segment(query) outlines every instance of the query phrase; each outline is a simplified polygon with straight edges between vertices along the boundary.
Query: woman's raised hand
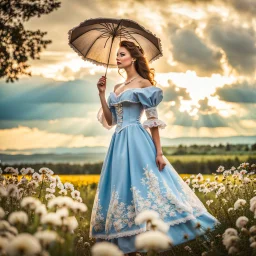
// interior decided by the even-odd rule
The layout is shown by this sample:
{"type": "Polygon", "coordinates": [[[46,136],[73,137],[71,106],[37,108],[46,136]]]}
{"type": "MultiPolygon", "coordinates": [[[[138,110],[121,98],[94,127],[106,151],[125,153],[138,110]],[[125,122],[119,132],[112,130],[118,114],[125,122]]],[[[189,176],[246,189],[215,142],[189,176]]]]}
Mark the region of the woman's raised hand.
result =
{"type": "Polygon", "coordinates": [[[97,84],[97,85],[99,92],[100,93],[104,93],[106,89],[106,78],[107,80],[106,76],[102,76],[99,80],[97,84]]]}

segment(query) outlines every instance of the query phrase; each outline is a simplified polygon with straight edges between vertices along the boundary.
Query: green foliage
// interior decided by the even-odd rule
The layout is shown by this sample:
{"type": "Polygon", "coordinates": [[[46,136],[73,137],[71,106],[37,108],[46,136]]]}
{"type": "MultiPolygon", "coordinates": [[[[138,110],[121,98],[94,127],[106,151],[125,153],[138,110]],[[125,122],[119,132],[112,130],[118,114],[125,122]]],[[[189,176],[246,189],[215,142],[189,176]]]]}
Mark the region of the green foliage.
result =
{"type": "Polygon", "coordinates": [[[31,72],[26,71],[29,66],[27,63],[29,59],[40,59],[39,53],[49,44],[53,41],[49,40],[43,40],[43,38],[47,33],[39,30],[33,31],[25,29],[23,23],[35,16],[39,17],[44,14],[47,14],[60,7],[61,2],[54,0],[21,0],[17,1],[11,0],[1,0],[0,3],[0,58],[1,59],[0,66],[0,78],[6,77],[6,82],[13,82],[18,79],[19,76],[23,74],[31,76],[31,72]]]}

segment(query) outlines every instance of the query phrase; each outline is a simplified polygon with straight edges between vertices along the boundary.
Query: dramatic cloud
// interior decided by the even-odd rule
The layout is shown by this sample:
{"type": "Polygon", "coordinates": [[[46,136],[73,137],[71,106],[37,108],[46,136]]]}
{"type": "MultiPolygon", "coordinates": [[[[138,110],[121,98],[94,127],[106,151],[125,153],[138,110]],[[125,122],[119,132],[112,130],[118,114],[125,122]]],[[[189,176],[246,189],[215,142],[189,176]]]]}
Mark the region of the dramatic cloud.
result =
{"type": "Polygon", "coordinates": [[[218,18],[213,18],[209,20],[209,22],[206,31],[210,39],[215,45],[219,47],[225,52],[227,60],[229,64],[233,68],[239,73],[247,75],[252,75],[255,73],[256,65],[256,47],[255,42],[256,38],[255,35],[255,31],[251,28],[245,28],[241,26],[233,25],[227,22],[223,22],[218,18]]]}
{"type": "Polygon", "coordinates": [[[217,89],[214,95],[215,97],[215,95],[219,96],[220,100],[231,102],[246,103],[256,103],[256,84],[255,80],[254,82],[242,81],[244,82],[239,82],[234,84],[226,85],[222,87],[217,89]]]}
{"type": "Polygon", "coordinates": [[[169,86],[161,89],[163,89],[163,93],[164,97],[163,96],[163,101],[179,101],[181,99],[187,100],[191,99],[186,89],[184,88],[180,88],[175,85],[171,80],[168,80],[168,81],[169,86]]]}
{"type": "Polygon", "coordinates": [[[221,66],[220,61],[222,54],[218,51],[211,48],[205,44],[204,40],[197,35],[192,29],[188,28],[175,28],[170,28],[170,34],[171,32],[170,38],[172,45],[172,52],[174,60],[185,66],[183,68],[195,70],[199,75],[210,75],[213,73],[222,73],[222,69],[221,66]]]}

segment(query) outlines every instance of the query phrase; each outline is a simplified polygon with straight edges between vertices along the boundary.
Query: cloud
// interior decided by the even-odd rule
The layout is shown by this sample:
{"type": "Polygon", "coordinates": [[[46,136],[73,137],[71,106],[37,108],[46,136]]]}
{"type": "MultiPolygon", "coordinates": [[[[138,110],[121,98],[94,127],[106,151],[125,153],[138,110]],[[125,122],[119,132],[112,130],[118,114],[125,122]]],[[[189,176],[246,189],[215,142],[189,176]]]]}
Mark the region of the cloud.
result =
{"type": "Polygon", "coordinates": [[[230,0],[229,2],[232,7],[238,12],[246,15],[250,14],[255,16],[256,14],[256,1],[254,0],[230,0]]]}
{"type": "Polygon", "coordinates": [[[213,73],[222,73],[223,71],[221,67],[220,58],[221,60],[222,55],[219,50],[215,50],[211,48],[205,43],[203,39],[198,36],[192,29],[188,28],[179,28],[171,26],[169,32],[170,30],[170,40],[172,44],[172,51],[173,57],[175,61],[182,65],[184,70],[191,69],[196,71],[200,76],[210,75],[213,73]]]}
{"type": "Polygon", "coordinates": [[[174,81],[168,80],[168,82],[169,86],[167,87],[162,88],[164,92],[163,91],[164,98],[163,96],[163,101],[179,101],[180,99],[189,100],[191,99],[189,94],[186,89],[187,88],[181,88],[176,86],[173,82],[174,81]]]}
{"type": "Polygon", "coordinates": [[[206,30],[206,32],[213,44],[222,49],[225,53],[228,62],[231,67],[241,74],[249,75],[253,75],[255,73],[256,65],[256,56],[255,33],[252,28],[245,28],[241,26],[231,24],[227,22],[222,22],[219,17],[214,17],[209,20],[206,30]]]}
{"type": "Polygon", "coordinates": [[[246,80],[232,84],[227,84],[220,88],[217,88],[215,94],[214,92],[213,96],[218,96],[221,100],[230,102],[247,103],[256,103],[256,81],[250,82],[246,80]]]}

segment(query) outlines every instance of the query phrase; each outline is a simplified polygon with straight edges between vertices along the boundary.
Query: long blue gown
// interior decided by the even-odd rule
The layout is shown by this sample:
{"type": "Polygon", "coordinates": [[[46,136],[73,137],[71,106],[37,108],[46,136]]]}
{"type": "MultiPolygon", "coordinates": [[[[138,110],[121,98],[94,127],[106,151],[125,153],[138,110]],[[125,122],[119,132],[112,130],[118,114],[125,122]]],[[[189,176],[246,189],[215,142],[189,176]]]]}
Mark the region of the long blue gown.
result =
{"type": "Polygon", "coordinates": [[[116,244],[123,253],[128,253],[137,251],[144,252],[135,249],[135,238],[137,234],[146,231],[146,224],[136,225],[134,219],[143,210],[153,210],[159,213],[161,219],[170,226],[168,235],[172,240],[174,245],[178,245],[203,234],[207,228],[214,229],[219,221],[209,213],[203,204],[188,185],[182,179],[165,156],[166,165],[160,172],[156,164],[156,149],[149,128],[157,126],[162,129],[166,127],[166,123],[158,119],[157,106],[163,99],[163,91],[159,87],[150,86],[143,88],[130,88],[117,95],[111,91],[107,100],[108,106],[112,114],[112,126],[107,124],[101,107],[97,115],[98,120],[105,128],[110,129],[116,125],[115,131],[112,136],[109,147],[104,160],[91,214],[91,218],[89,236],[96,238],[96,242],[107,241],[116,244]],[[144,110],[148,119],[141,124],[140,120],[144,110]],[[199,222],[203,228],[195,229],[195,225],[199,222]],[[188,239],[183,238],[186,233],[188,239]]]}

